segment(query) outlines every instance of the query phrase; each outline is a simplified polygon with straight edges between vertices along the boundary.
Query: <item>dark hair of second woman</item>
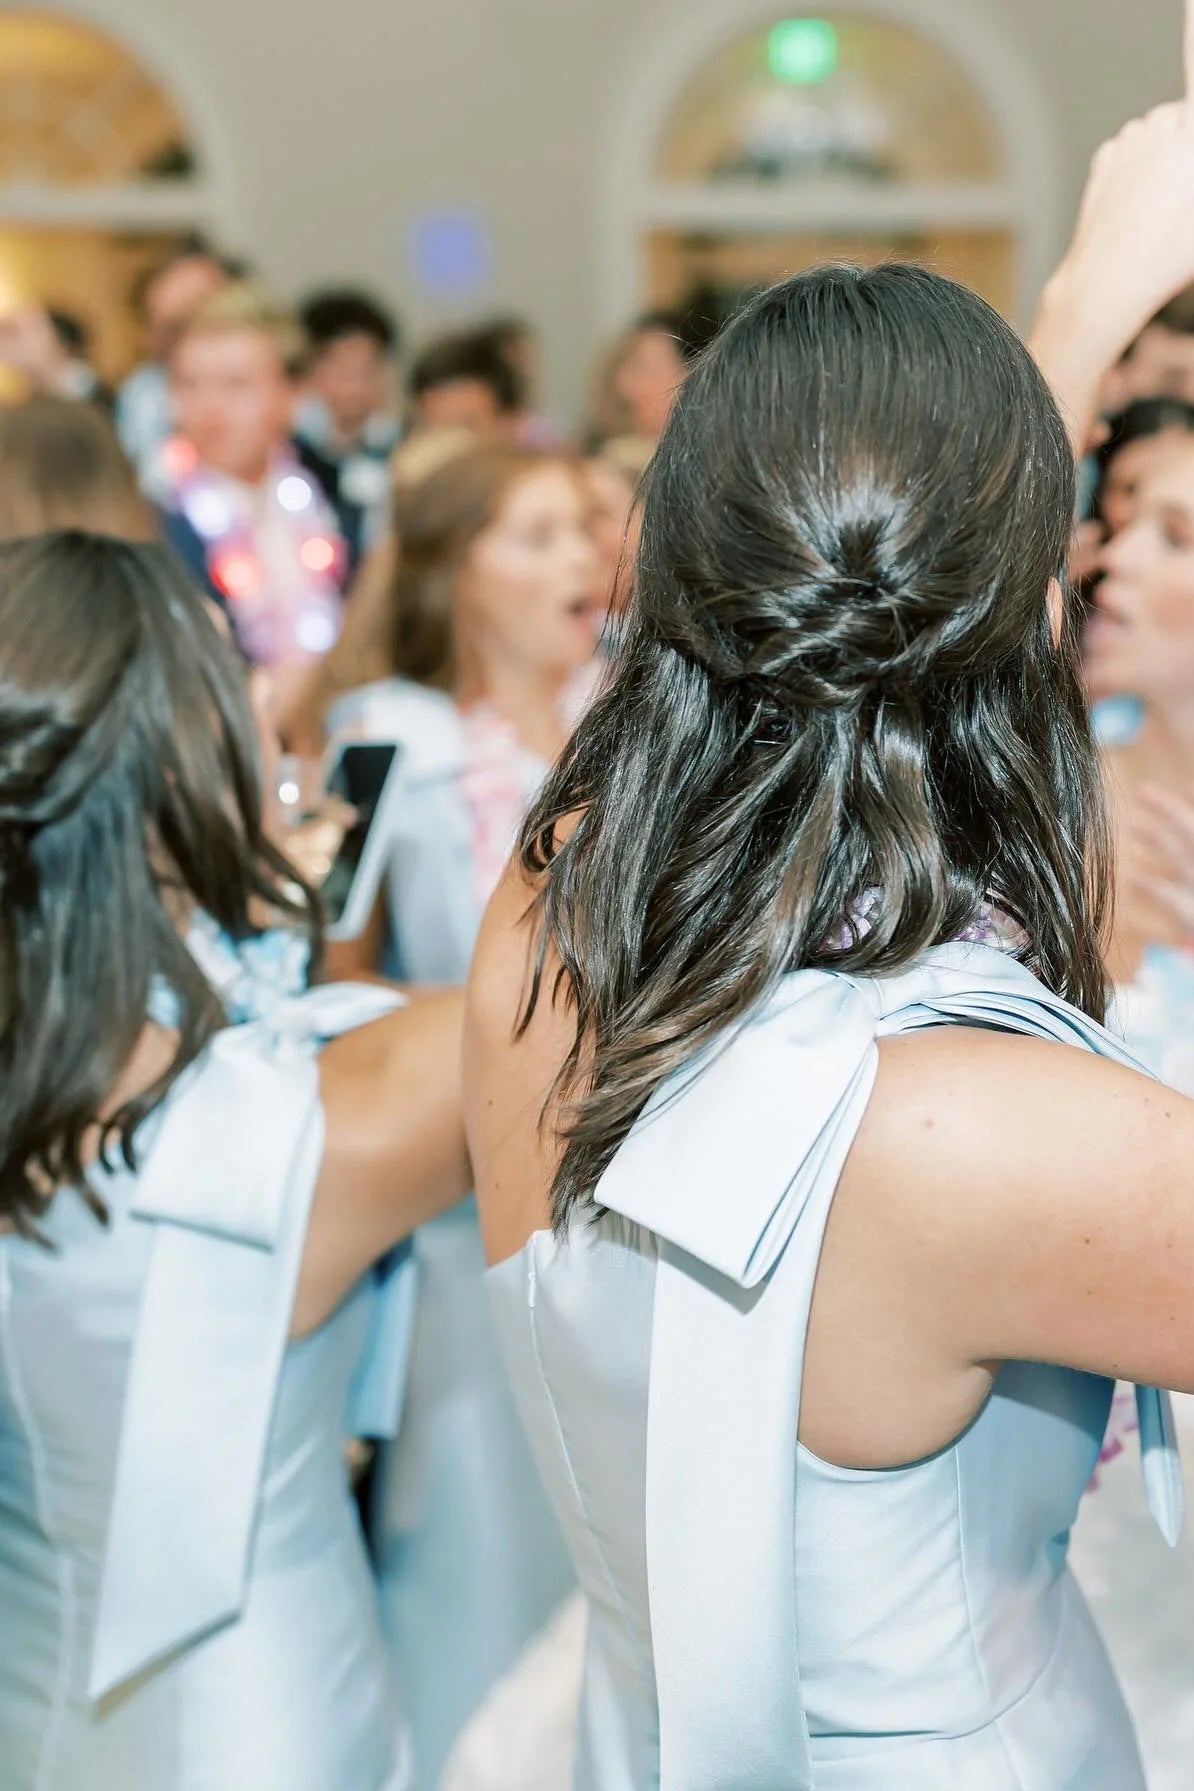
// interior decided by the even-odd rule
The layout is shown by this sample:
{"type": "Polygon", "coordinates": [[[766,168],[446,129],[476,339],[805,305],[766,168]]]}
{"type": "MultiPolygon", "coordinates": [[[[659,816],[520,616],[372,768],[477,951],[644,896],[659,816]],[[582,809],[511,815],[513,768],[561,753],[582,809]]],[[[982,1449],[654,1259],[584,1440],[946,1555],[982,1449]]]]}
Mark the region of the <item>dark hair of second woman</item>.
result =
{"type": "Polygon", "coordinates": [[[224,1021],[222,1008],[184,942],[188,915],[202,908],[235,939],[253,935],[266,908],[316,929],[310,896],[263,832],[257,739],[241,667],[200,596],[166,550],[74,531],[0,545],[0,1173],[0,1220],[30,1231],[49,1196],[66,1184],[85,1186],[89,1136],[100,1121],[106,1145],[132,1162],[136,1129],[224,1021]],[[108,1104],[146,1025],[154,986],[173,991],[178,1047],[162,1078],[114,1114],[108,1104]]]}
{"type": "Polygon", "coordinates": [[[920,268],[889,265],[867,272],[836,266],[798,277],[759,296],[725,331],[685,384],[648,476],[636,588],[612,684],[587,713],[524,828],[522,860],[542,880],[539,956],[524,1023],[540,997],[548,946],[560,957],[562,989],[574,1002],[578,1039],[553,1092],[565,1143],[553,1190],[557,1225],[586,1200],[654,1088],[759,1002],[784,973],[813,965],[862,974],[893,972],[970,927],[987,901],[1023,928],[1031,963],[1046,985],[1101,1018],[1106,994],[1100,943],[1108,905],[1108,854],[1097,767],[1079,678],[1077,619],[1067,612],[1057,640],[1047,590],[1063,573],[1072,534],[1075,470],[1068,435],[1042,376],[1015,334],[974,294],[920,268]]]}

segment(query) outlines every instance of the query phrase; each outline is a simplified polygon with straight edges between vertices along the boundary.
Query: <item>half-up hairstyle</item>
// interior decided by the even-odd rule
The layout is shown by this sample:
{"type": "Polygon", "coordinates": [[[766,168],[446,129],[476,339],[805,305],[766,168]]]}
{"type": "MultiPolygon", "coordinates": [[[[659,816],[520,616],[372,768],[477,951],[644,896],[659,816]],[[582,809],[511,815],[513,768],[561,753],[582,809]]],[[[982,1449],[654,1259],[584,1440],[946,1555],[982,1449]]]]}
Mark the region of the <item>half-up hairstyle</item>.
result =
{"type": "Polygon", "coordinates": [[[758,1004],[783,974],[811,965],[870,975],[893,972],[973,925],[988,902],[1022,928],[1031,965],[1051,989],[1100,1017],[1106,1000],[1101,944],[1108,906],[1108,857],[1097,764],[1079,678],[1076,617],[1066,614],[1057,640],[1047,593],[1064,572],[1072,530],[1075,474],[1069,437],[1041,374],[1015,334],[973,293],[917,267],[822,268],[764,292],[731,323],[684,385],[648,476],[636,589],[612,681],[584,718],[524,828],[522,864],[542,882],[538,958],[524,1024],[540,998],[549,947],[575,1011],[578,1037],[549,1103],[565,1143],[554,1189],[556,1223],[586,1200],[656,1085],[758,1004]]]}
{"type": "Polygon", "coordinates": [[[136,1129],[225,1021],[222,1007],[184,942],[187,916],[199,907],[237,940],[252,936],[267,915],[288,916],[317,937],[310,894],[264,834],[256,732],[238,659],[199,595],[166,549],[70,531],[0,546],[0,1219],[30,1232],[55,1190],[73,1183],[101,1211],[85,1177],[89,1135],[99,1123],[105,1148],[133,1163],[136,1129]],[[109,1103],[146,1025],[155,980],[173,993],[178,1039],[173,1061],[155,1085],[114,1114],[109,1103]]]}

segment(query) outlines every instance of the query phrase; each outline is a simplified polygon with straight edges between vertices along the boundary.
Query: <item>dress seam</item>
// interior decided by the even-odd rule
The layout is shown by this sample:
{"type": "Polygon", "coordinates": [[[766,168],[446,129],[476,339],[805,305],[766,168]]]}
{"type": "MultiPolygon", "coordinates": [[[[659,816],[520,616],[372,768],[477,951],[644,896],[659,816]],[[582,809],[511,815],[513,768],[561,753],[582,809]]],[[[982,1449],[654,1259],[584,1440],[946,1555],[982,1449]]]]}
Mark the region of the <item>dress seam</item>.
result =
{"type": "Polygon", "coordinates": [[[961,1455],[954,1451],[954,1479],[959,1548],[959,1562],[961,1586],[967,1623],[967,1629],[977,1674],[990,1715],[988,1727],[993,1733],[1011,1774],[1019,1791],[1029,1791],[1009,1748],[1002,1726],[1004,1713],[995,1709],[989,1681],[978,1640],[973,1606],[968,1579],[965,1510],[961,1480],[961,1455]]]}
{"type": "MultiPolygon", "coordinates": [[[[543,1362],[539,1342],[535,1300],[538,1278],[533,1250],[528,1265],[528,1309],[532,1343],[536,1365],[544,1391],[554,1431],[572,1492],[611,1596],[622,1617],[627,1635],[634,1638],[635,1627],[590,1517],[585,1499],[576,1476],[554,1396],[543,1362]]],[[[654,1683],[641,1668],[645,1688],[654,1693],[654,1683]]]]}

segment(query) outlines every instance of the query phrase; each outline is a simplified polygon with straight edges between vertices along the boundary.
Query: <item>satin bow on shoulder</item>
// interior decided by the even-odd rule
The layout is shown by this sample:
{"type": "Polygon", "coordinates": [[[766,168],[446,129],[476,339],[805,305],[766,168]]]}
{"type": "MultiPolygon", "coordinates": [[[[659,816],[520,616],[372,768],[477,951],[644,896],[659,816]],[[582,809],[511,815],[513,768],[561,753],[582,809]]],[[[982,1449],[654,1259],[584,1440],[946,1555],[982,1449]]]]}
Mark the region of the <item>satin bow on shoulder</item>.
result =
{"type": "MultiPolygon", "coordinates": [[[[836,1184],[872,1093],[881,1037],[956,1022],[1064,1041],[1140,1068],[1111,1034],[1048,992],[1008,953],[980,944],[937,948],[912,970],[884,981],[807,971],[786,978],[760,1013],[658,1090],[599,1184],[596,1202],[657,1234],[661,1241],[653,1323],[647,1451],[647,1562],[660,1724],[661,1791],[809,1790],[813,1782],[807,1723],[800,1691],[799,1600],[795,1560],[796,1440],[806,1336],[821,1243],[836,1184]]],[[[1140,1388],[1141,1437],[1149,1502],[1167,1539],[1175,1540],[1182,1520],[1182,1488],[1168,1395],[1140,1388]]]]}
{"type": "MultiPolygon", "coordinates": [[[[152,1226],[154,1233],[130,1363],[88,1689],[98,1699],[144,1669],[238,1614],[244,1598],[264,1459],[323,1140],[317,1057],[321,1042],[391,1011],[398,999],[385,990],[345,985],[322,988],[277,1002],[268,1019],[222,1030],[172,1092],[154,1127],[130,1206],[131,1222],[152,1226]]],[[[357,1390],[367,1405],[362,1433],[375,1434],[382,1417],[382,1368],[390,1376],[389,1407],[396,1414],[409,1291],[399,1274],[386,1282],[386,1312],[374,1321],[375,1362],[362,1364],[357,1390]]]]}

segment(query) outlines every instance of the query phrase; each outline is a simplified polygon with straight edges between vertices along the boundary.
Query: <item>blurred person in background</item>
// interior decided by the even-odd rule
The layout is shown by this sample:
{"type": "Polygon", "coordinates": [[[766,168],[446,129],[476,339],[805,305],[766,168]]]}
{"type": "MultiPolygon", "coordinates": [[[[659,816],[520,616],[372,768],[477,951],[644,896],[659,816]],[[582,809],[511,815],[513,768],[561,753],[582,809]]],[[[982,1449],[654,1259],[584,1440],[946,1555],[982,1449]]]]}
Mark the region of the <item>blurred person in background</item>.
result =
{"type": "MultiPolygon", "coordinates": [[[[1100,391],[1098,410],[1080,465],[1078,507],[1080,521],[1091,517],[1095,490],[1100,473],[1098,451],[1106,442],[1112,420],[1137,402],[1169,397],[1194,404],[1194,287],[1179,294],[1154,317],[1105,376],[1100,391]]],[[[1085,538],[1088,544],[1093,538],[1088,532],[1085,538]]]]}
{"type": "Polygon", "coordinates": [[[1194,404],[1194,288],[1187,289],[1161,310],[1136,339],[1116,367],[1106,376],[1102,406],[1109,411],[1121,410],[1139,399],[1177,398],[1194,404]]]}
{"type": "Polygon", "coordinates": [[[606,623],[615,623],[625,609],[630,595],[638,534],[639,511],[636,499],[637,488],[647,463],[643,456],[629,451],[640,438],[623,438],[584,460],[584,474],[589,496],[588,525],[598,566],[594,587],[599,620],[604,631],[606,623]]]}
{"type": "Polygon", "coordinates": [[[629,330],[614,376],[614,388],[626,411],[630,434],[652,442],[657,441],[669,417],[677,393],[688,371],[688,361],[682,343],[683,322],[679,312],[659,310],[642,315],[629,330]]]}
{"type": "Polygon", "coordinates": [[[521,446],[549,449],[563,446],[564,433],[555,422],[538,408],[542,369],[539,338],[534,326],[521,316],[509,315],[489,320],[478,326],[476,333],[481,339],[487,338],[514,369],[523,386],[523,402],[521,410],[510,422],[511,437],[521,446]]]}
{"type": "Polygon", "coordinates": [[[47,309],[46,315],[53,331],[58,351],[59,369],[51,389],[57,395],[98,404],[102,409],[111,410],[115,396],[101,378],[91,361],[91,331],[83,319],[73,312],[52,306],[47,309]]]}
{"type": "MultiPolygon", "coordinates": [[[[1106,446],[1100,511],[1110,538],[1100,551],[1085,642],[1086,675],[1103,750],[1117,866],[1115,919],[1108,961],[1114,988],[1111,1022],[1139,1058],[1172,1088],[1194,1097],[1194,911],[1189,898],[1194,872],[1194,410],[1176,398],[1131,405],[1106,446]]],[[[1134,1402],[1123,1389],[1116,1399],[1096,1485],[1084,1502],[1074,1531],[1071,1557],[1136,1719],[1150,1791],[1188,1791],[1194,1748],[1194,1639],[1187,1616],[1194,1601],[1194,1542],[1188,1533],[1172,1553],[1151,1524],[1130,1441],[1136,1428],[1134,1402]]],[[[1194,1451],[1194,1397],[1174,1395],[1175,1416],[1185,1459],[1194,1451]]]]}
{"type": "Polygon", "coordinates": [[[294,433],[299,459],[318,481],[335,510],[340,529],[348,545],[351,571],[384,527],[390,490],[389,459],[399,439],[395,386],[395,359],[399,345],[399,329],[392,315],[367,294],[350,289],[331,289],[310,295],[299,307],[298,320],[308,344],[303,397],[298,407],[294,433]]]}
{"type": "Polygon", "coordinates": [[[425,347],[409,369],[408,390],[414,427],[466,427],[480,438],[513,441],[526,412],[527,390],[525,378],[488,330],[483,330],[457,333],[436,339],[425,347]]]}
{"type": "Polygon", "coordinates": [[[98,410],[70,399],[38,396],[16,405],[0,407],[0,541],[65,529],[80,529],[132,539],[149,540],[156,535],[156,524],[108,419],[98,410]]]}
{"type": "Polygon", "coordinates": [[[172,394],[179,431],[161,450],[155,488],[166,538],[213,598],[227,611],[238,647],[251,664],[268,668],[275,684],[277,710],[283,734],[310,664],[331,648],[339,633],[348,551],[317,481],[298,462],[289,439],[306,344],[293,318],[253,286],[245,283],[224,285],[184,325],[171,357],[172,394]]]}
{"type": "Polygon", "coordinates": [[[411,492],[435,471],[475,449],[479,443],[472,431],[462,427],[417,430],[399,445],[390,462],[391,489],[386,533],[366,554],[346,595],[343,625],[339,639],[329,652],[312,666],[292,731],[296,751],[311,757],[321,757],[325,748],[327,715],[333,703],[348,692],[388,678],[392,670],[391,596],[397,561],[397,520],[411,492]]]}
{"type": "Polygon", "coordinates": [[[149,358],[127,376],[116,395],[116,422],[120,440],[140,476],[151,472],[160,449],[174,429],[167,361],[187,318],[229,280],[241,272],[239,265],[220,256],[199,238],[192,238],[146,276],[137,295],[149,358]]]}
{"type": "Polygon", "coordinates": [[[0,1179],[0,1597],[7,1645],[0,1666],[4,1791],[204,1791],[250,1785],[263,1791],[408,1791],[408,1748],[344,1462],[345,1425],[373,1426],[400,1365],[384,1349],[404,1333],[398,1283],[383,1298],[370,1265],[467,1185],[459,1109],[460,998],[449,993],[402,1008],[387,991],[304,986],[319,934],[313,899],[264,831],[261,754],[239,663],[194,586],[164,549],[71,532],[0,546],[0,729],[11,746],[0,768],[0,922],[7,968],[0,1039],[4,1116],[0,1179]],[[269,928],[291,942],[279,968],[269,928]]]}
{"type": "Polygon", "coordinates": [[[1194,432],[1194,406],[1179,398],[1138,399],[1107,420],[1105,437],[1089,458],[1093,474],[1089,518],[1078,523],[1070,571],[1073,583],[1083,585],[1098,574],[1103,548],[1109,538],[1132,522],[1142,479],[1159,456],[1163,456],[1176,436],[1194,432]]]}
{"type": "Polygon", "coordinates": [[[1194,433],[1194,402],[1178,397],[1152,397],[1133,401],[1126,409],[1110,420],[1108,437],[1096,453],[1099,476],[1095,497],[1095,515],[1108,540],[1133,522],[1143,482],[1159,460],[1168,458],[1171,447],[1183,436],[1194,433]]]}
{"type": "Polygon", "coordinates": [[[112,395],[89,360],[90,334],[87,326],[77,314],[54,307],[25,307],[0,323],[0,363],[20,375],[29,395],[44,395],[94,403],[105,409],[111,408],[112,395]]]}
{"type": "Polygon", "coordinates": [[[640,316],[628,331],[612,373],[614,391],[625,407],[629,434],[655,444],[666,424],[679,389],[695,361],[714,338],[728,314],[723,300],[710,289],[698,286],[680,308],[649,311],[640,316]]]}
{"type": "MultiPolygon", "coordinates": [[[[399,495],[396,511],[396,566],[389,591],[389,677],[346,698],[332,712],[332,733],[398,740],[402,747],[402,801],[395,803],[391,864],[373,932],[332,959],[341,974],[386,970],[414,985],[460,981],[466,971],[486,900],[498,878],[526,808],[592,687],[596,628],[592,593],[597,564],[588,532],[588,497],[579,470],[569,461],[516,447],[484,446],[454,458],[399,495]]],[[[383,1618],[410,1701],[419,1791],[432,1791],[453,1741],[493,1685],[541,1630],[574,1582],[501,1371],[482,1283],[483,1260],[472,1203],[416,1234],[419,1306],[402,1432],[380,1463],[374,1533],[383,1618]]]]}

